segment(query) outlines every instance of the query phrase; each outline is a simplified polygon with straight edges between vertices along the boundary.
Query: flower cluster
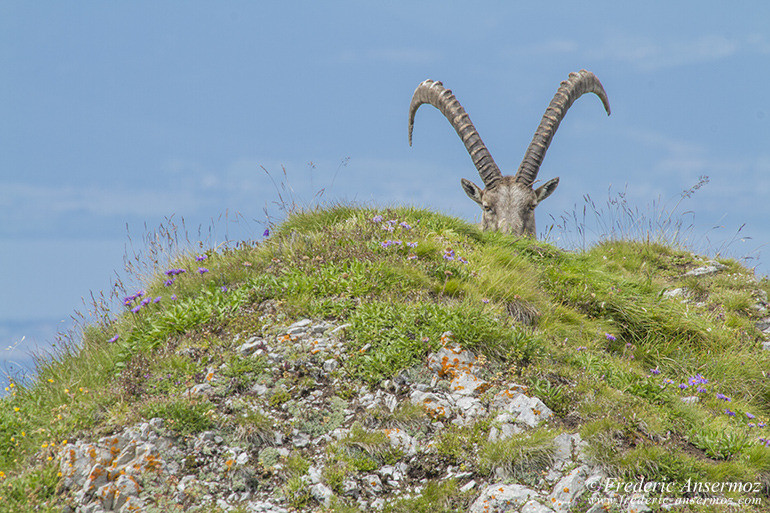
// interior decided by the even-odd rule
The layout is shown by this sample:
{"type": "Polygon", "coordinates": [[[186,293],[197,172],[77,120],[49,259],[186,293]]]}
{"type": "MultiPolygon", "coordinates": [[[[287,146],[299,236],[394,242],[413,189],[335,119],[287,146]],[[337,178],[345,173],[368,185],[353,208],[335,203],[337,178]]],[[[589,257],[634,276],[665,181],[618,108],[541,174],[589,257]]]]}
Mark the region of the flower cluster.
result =
{"type": "MultiPolygon", "coordinates": [[[[690,377],[684,382],[679,383],[677,386],[680,390],[686,390],[692,387],[696,387],[696,392],[700,394],[704,394],[708,392],[706,387],[709,383],[708,379],[699,373],[694,374],[696,375],[690,377]]],[[[743,412],[747,421],[747,427],[752,428],[763,428],[767,426],[766,422],[762,421],[755,422],[756,416],[749,412],[743,412]]],[[[716,392],[714,396],[717,400],[732,403],[732,398],[720,392],[716,392]]],[[[742,418],[737,412],[725,407],[723,413],[729,417],[734,418],[742,418]]],[[[759,438],[759,442],[770,448],[770,439],[759,438]]],[[[663,381],[663,385],[673,385],[674,381],[666,377],[663,381]]],[[[661,371],[657,368],[650,369],[651,374],[655,375],[659,375],[661,371]]]]}
{"type": "Polygon", "coordinates": [[[124,305],[124,306],[128,307],[137,299],[144,296],[146,292],[144,290],[140,290],[135,293],[135,294],[128,296],[124,297],[123,301],[124,305]]]}
{"type": "Polygon", "coordinates": [[[131,312],[135,314],[139,312],[142,308],[152,303],[159,303],[163,299],[159,296],[154,298],[150,297],[144,297],[147,292],[141,290],[130,296],[125,297],[123,301],[125,307],[130,308],[131,312]],[[144,298],[140,301],[135,303],[135,301],[140,298],[144,298]]]}
{"type": "Polygon", "coordinates": [[[405,230],[411,230],[413,227],[404,221],[401,222],[397,219],[384,220],[383,215],[375,215],[371,220],[371,222],[377,224],[381,224],[382,229],[392,233],[394,232],[397,226],[405,230]]]}
{"type": "Polygon", "coordinates": [[[445,248],[443,256],[444,260],[451,261],[457,261],[466,265],[468,262],[466,259],[458,255],[456,255],[454,249],[450,248],[445,248]]]}

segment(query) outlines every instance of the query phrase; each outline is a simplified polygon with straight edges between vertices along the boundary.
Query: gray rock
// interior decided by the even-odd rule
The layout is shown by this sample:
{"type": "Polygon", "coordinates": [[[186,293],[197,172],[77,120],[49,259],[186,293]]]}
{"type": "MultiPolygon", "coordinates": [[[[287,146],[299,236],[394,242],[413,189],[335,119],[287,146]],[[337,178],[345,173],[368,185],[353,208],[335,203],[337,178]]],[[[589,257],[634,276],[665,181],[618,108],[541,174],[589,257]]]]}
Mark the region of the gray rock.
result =
{"type": "Polygon", "coordinates": [[[521,508],[520,513],[553,513],[552,509],[540,503],[535,500],[530,500],[521,508]]]}
{"type": "Polygon", "coordinates": [[[685,397],[681,397],[680,400],[685,404],[694,404],[700,401],[700,398],[697,396],[687,396],[685,397]]]}
{"type": "Polygon", "coordinates": [[[310,436],[305,433],[297,433],[292,439],[292,443],[296,448],[301,448],[305,447],[310,444],[310,436]]]}
{"type": "Polygon", "coordinates": [[[428,367],[440,377],[446,377],[451,378],[461,373],[472,373],[475,364],[477,359],[471,351],[462,349],[460,345],[451,343],[442,347],[435,353],[430,354],[427,361],[428,367]]]}
{"type": "Polygon", "coordinates": [[[530,427],[534,427],[551,417],[554,413],[541,401],[535,397],[530,397],[518,392],[504,407],[503,411],[512,415],[516,423],[530,427]]]}
{"type": "MultiPolygon", "coordinates": [[[[493,426],[490,430],[488,438],[489,441],[501,441],[511,437],[512,436],[523,432],[523,430],[520,426],[507,422],[503,422],[499,429],[493,426]]],[[[498,416],[498,418],[502,416],[510,418],[510,415],[504,414],[505,415],[498,416]]]]}
{"type": "Polygon", "coordinates": [[[474,374],[467,372],[458,372],[453,378],[450,385],[450,389],[454,395],[476,395],[481,393],[486,390],[489,386],[488,382],[475,376],[474,374]]]}
{"type": "Polygon", "coordinates": [[[391,446],[402,451],[402,452],[408,456],[412,456],[416,454],[417,450],[416,440],[405,431],[398,428],[391,429],[387,429],[383,430],[390,442],[391,446]]]}
{"type": "Polygon", "coordinates": [[[339,362],[335,359],[334,358],[330,358],[330,359],[325,360],[323,364],[323,368],[325,372],[330,373],[334,372],[338,367],[339,366],[339,362]]]}
{"type": "Polygon", "coordinates": [[[182,394],[186,397],[194,397],[202,395],[210,395],[213,391],[213,387],[208,383],[202,383],[193,386],[186,391],[182,394]]]}
{"type": "Polygon", "coordinates": [[[352,324],[348,323],[339,326],[335,328],[331,331],[331,334],[337,335],[346,329],[352,326],[352,324]]]}
{"type": "Polygon", "coordinates": [[[489,485],[473,503],[469,509],[469,513],[487,513],[493,511],[497,512],[514,511],[526,504],[532,499],[538,496],[537,492],[525,486],[517,484],[498,484],[489,485]]]}
{"type": "Polygon", "coordinates": [[[439,419],[449,417],[451,414],[451,405],[444,397],[438,394],[429,392],[425,392],[418,390],[412,392],[410,399],[413,405],[423,406],[431,417],[439,419]]]}
{"type": "Polygon", "coordinates": [[[318,502],[322,503],[325,507],[329,507],[331,503],[331,499],[334,495],[332,490],[329,487],[322,483],[318,483],[310,486],[310,493],[318,502]]]}
{"type": "Polygon", "coordinates": [[[346,478],[342,484],[342,494],[345,496],[349,496],[355,498],[359,496],[361,492],[361,488],[355,480],[351,478],[346,478]]]}
{"type": "Polygon", "coordinates": [[[765,332],[770,329],[770,317],[767,317],[767,318],[760,319],[762,320],[756,322],[755,325],[759,330],[765,332]]]}
{"type": "Polygon", "coordinates": [[[703,266],[692,270],[685,273],[685,276],[705,276],[715,274],[720,271],[726,269],[726,266],[715,261],[709,261],[706,266],[703,266]]]}
{"type": "Polygon", "coordinates": [[[363,482],[367,485],[371,492],[376,493],[374,494],[381,492],[383,488],[382,483],[380,477],[375,474],[369,474],[363,477],[363,482]]]}
{"type": "Polygon", "coordinates": [[[325,322],[321,322],[312,326],[310,329],[310,333],[314,335],[321,335],[332,326],[328,323],[325,322]]]}
{"type": "Polygon", "coordinates": [[[321,483],[322,477],[321,469],[315,466],[310,466],[308,469],[308,477],[312,485],[313,484],[321,483]]]}
{"type": "Polygon", "coordinates": [[[108,482],[108,470],[104,465],[97,463],[91,469],[83,485],[84,491],[87,493],[93,493],[108,482]]]}
{"type": "Polygon", "coordinates": [[[305,328],[309,327],[312,323],[311,319],[306,318],[296,322],[291,325],[290,325],[288,329],[301,328],[305,328]]]}
{"type": "Polygon", "coordinates": [[[459,419],[463,420],[461,425],[467,425],[472,419],[486,414],[486,410],[479,399],[467,396],[463,396],[456,400],[455,404],[460,413],[459,419]]]}
{"type": "Polygon", "coordinates": [[[237,352],[242,356],[250,356],[258,350],[262,350],[266,347],[264,340],[260,339],[256,337],[252,337],[245,343],[241,345],[237,348],[237,352]]]}
{"type": "Polygon", "coordinates": [[[568,512],[575,498],[581,494],[586,488],[586,480],[589,476],[590,470],[588,466],[584,465],[574,469],[565,475],[554,487],[553,491],[548,497],[547,502],[553,505],[553,509],[558,512],[568,512]]]}
{"type": "Polygon", "coordinates": [[[471,480],[460,488],[460,493],[465,493],[469,491],[474,488],[477,484],[475,480],[471,480]]]}
{"type": "Polygon", "coordinates": [[[629,513],[650,513],[652,510],[647,503],[645,496],[641,494],[634,494],[628,504],[626,511],[629,513]]]}
{"type": "Polygon", "coordinates": [[[664,298],[671,299],[681,296],[683,296],[685,292],[685,288],[675,288],[668,290],[664,291],[662,295],[664,298]]]}

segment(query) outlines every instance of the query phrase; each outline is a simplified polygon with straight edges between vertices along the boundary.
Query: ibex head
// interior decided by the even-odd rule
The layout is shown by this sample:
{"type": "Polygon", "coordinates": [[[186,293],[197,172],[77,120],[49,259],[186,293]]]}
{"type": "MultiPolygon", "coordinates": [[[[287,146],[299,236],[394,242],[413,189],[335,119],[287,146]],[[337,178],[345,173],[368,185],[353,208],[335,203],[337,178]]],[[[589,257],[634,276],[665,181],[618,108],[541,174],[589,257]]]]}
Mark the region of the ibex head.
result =
{"type": "Polygon", "coordinates": [[[441,82],[427,80],[421,83],[414,92],[409,111],[409,143],[411,147],[413,126],[415,114],[420,105],[428,103],[440,110],[456,130],[470,155],[484,185],[484,190],[466,178],[461,180],[462,187],[468,196],[482,207],[482,229],[487,230],[497,230],[516,235],[536,236],[534,208],[555,190],[560,178],[551,179],[534,190],[533,185],[546,152],[562,119],[575,100],[586,93],[594,93],[600,98],[608,115],[610,108],[607,96],[597,77],[592,72],[582,71],[570,74],[568,79],[563,81],[549,105],[531,142],[516,175],[503,176],[483,142],[468,115],[450,90],[444,88],[441,82]]]}

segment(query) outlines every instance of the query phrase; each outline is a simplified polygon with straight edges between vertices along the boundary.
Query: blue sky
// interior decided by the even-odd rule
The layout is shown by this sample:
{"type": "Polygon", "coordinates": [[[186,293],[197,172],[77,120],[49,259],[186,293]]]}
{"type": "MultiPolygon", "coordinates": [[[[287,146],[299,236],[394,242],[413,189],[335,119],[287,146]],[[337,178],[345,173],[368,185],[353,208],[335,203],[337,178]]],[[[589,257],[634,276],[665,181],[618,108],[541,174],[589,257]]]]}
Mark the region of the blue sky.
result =
{"type": "Polygon", "coordinates": [[[0,363],[22,360],[31,348],[50,339],[91,291],[109,290],[130,242],[140,248],[143,233],[171,218],[186,225],[190,238],[216,243],[228,238],[260,238],[267,207],[275,214],[276,191],[261,166],[281,181],[283,165],[296,196],[308,202],[321,187],[327,200],[352,200],[371,205],[412,204],[431,207],[472,220],[479,217],[478,207],[460,190],[460,177],[480,181],[462,144],[439,111],[425,106],[417,114],[413,148],[407,145],[407,112],[413,89],[425,78],[440,80],[456,93],[503,172],[514,172],[553,93],[569,72],[585,68],[597,73],[608,94],[613,113],[608,119],[596,97],[582,97],[567,114],[543,164],[539,179],[561,176],[559,190],[537,209],[539,232],[565,212],[581,211],[585,194],[604,205],[608,190],[626,190],[629,203],[643,210],[659,198],[671,205],[704,174],[711,181],[680,206],[694,226],[692,244],[713,251],[727,245],[731,256],[751,256],[760,273],[768,273],[770,198],[770,5],[766,2],[307,2],[4,2],[0,3],[0,297],[0,363]]]}

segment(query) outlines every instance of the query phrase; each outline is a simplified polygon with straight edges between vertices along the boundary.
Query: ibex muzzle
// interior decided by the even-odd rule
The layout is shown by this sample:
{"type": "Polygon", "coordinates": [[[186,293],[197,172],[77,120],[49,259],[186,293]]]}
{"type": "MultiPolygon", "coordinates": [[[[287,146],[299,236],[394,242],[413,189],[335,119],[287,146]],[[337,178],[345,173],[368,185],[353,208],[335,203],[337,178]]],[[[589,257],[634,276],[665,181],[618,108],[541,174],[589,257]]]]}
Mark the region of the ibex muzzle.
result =
{"type": "Polygon", "coordinates": [[[555,190],[559,182],[559,177],[547,181],[536,189],[532,188],[546,152],[559,125],[570,106],[583,94],[594,93],[600,98],[608,116],[610,112],[609,102],[605,91],[597,77],[589,71],[583,70],[570,74],[568,79],[562,82],[545,112],[515,176],[503,176],[467,114],[450,90],[444,88],[441,82],[427,80],[421,83],[414,92],[409,111],[409,143],[411,147],[414,118],[417,110],[423,104],[428,103],[439,109],[455,129],[463,142],[483,182],[484,190],[466,178],[461,180],[462,187],[468,196],[482,207],[482,229],[487,230],[497,230],[516,235],[536,236],[534,209],[555,190]]]}

